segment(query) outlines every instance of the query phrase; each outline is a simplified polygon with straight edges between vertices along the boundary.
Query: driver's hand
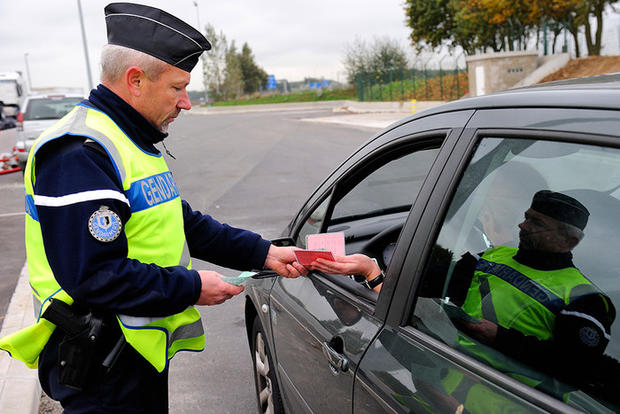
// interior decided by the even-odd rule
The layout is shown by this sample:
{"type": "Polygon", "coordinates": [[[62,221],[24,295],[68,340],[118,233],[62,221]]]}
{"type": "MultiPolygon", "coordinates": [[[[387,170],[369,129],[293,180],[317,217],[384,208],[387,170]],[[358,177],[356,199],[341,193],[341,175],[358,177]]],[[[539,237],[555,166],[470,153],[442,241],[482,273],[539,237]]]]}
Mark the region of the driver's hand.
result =
{"type": "Polygon", "coordinates": [[[335,256],[336,261],[331,261],[320,258],[314,261],[309,267],[312,270],[318,270],[325,273],[336,274],[342,274],[346,275],[355,274],[364,276],[369,281],[380,274],[381,270],[375,261],[363,254],[352,254],[354,255],[340,256],[335,256]]]}

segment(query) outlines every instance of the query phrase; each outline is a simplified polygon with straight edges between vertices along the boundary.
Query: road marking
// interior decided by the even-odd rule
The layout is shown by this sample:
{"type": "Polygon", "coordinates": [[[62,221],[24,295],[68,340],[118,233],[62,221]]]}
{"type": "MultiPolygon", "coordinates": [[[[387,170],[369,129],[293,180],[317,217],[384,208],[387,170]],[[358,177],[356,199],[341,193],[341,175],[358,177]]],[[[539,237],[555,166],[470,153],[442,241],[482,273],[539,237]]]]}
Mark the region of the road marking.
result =
{"type": "Polygon", "coordinates": [[[10,213],[0,214],[0,218],[16,216],[24,215],[26,213],[24,212],[18,212],[14,213],[10,213]]]}

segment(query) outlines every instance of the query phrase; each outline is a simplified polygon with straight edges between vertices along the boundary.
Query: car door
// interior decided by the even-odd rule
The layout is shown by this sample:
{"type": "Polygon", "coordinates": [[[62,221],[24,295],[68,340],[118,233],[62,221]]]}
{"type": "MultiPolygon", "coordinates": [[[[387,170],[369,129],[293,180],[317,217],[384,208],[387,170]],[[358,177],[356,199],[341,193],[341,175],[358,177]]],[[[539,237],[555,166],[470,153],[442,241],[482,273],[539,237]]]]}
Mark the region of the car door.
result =
{"type": "MultiPolygon", "coordinates": [[[[357,365],[368,345],[383,323],[382,317],[375,314],[377,294],[349,277],[312,272],[306,277],[294,279],[277,278],[271,292],[270,303],[271,328],[280,387],[286,406],[290,412],[350,412],[352,405],[353,378],[357,365]]],[[[299,247],[305,247],[305,234],[324,232],[344,232],[347,254],[362,251],[371,239],[386,230],[392,229],[383,246],[375,251],[380,262],[388,264],[390,252],[388,245],[396,242],[400,230],[424,182],[435,177],[431,172],[443,163],[435,161],[448,155],[455,139],[442,147],[446,136],[458,136],[458,129],[445,129],[451,125],[463,126],[471,113],[467,112],[448,117],[442,116],[393,130],[376,142],[371,142],[337,171],[308,202],[310,207],[303,209],[291,233],[299,247]],[[436,126],[428,131],[423,126],[436,126]]]]}
{"type": "MultiPolygon", "coordinates": [[[[580,339],[601,351],[570,355],[561,360],[556,355],[564,355],[568,341],[557,339],[556,325],[550,334],[553,342],[544,352],[534,353],[540,343],[532,345],[517,334],[511,348],[501,347],[499,341],[484,342],[471,334],[469,316],[458,313],[464,308],[455,305],[460,277],[470,253],[480,255],[492,249],[519,249],[518,226],[538,190],[549,190],[567,195],[583,204],[590,214],[583,238],[571,251],[573,264],[587,278],[590,287],[606,298],[608,315],[615,315],[614,307],[620,302],[617,256],[609,246],[617,246],[620,223],[617,213],[620,209],[620,148],[617,134],[620,129],[619,112],[570,109],[522,108],[480,111],[473,116],[446,164],[441,177],[431,187],[427,205],[409,215],[389,269],[398,277],[388,277],[382,293],[393,292],[386,322],[359,363],[354,386],[354,413],[397,412],[464,412],[477,413],[500,412],[618,412],[619,405],[620,339],[617,320],[613,322],[608,343],[599,335],[589,335],[593,329],[580,330],[580,339]]],[[[505,279],[524,290],[523,279],[516,280],[508,275],[505,279]]],[[[469,284],[464,284],[466,295],[477,294],[469,284]]]]}

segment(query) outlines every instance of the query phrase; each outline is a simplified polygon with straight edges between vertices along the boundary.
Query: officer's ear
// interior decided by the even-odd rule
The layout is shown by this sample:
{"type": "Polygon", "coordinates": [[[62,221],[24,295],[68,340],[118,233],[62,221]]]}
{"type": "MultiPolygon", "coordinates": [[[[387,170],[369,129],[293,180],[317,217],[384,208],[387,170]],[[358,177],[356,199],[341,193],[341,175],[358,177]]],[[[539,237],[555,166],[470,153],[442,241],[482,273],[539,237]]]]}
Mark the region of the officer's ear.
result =
{"type": "Polygon", "coordinates": [[[146,78],[144,71],[139,67],[135,66],[131,66],[126,70],[125,75],[125,85],[127,89],[132,96],[137,97],[141,95],[144,82],[146,78]]]}

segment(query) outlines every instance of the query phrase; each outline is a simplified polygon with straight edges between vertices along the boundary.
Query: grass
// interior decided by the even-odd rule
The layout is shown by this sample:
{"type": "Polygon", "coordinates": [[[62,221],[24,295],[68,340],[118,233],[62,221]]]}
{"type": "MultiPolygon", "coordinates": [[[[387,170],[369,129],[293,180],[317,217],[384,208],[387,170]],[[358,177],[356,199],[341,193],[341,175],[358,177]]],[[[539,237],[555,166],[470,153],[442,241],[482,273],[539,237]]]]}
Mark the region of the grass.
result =
{"type": "Polygon", "coordinates": [[[443,100],[448,101],[460,98],[468,92],[468,78],[466,73],[459,73],[457,82],[457,75],[453,74],[447,74],[442,77],[435,77],[426,79],[419,77],[412,79],[399,80],[384,84],[364,85],[363,95],[365,100],[376,101],[392,100],[397,101],[404,101],[412,99],[423,100],[443,100]]]}
{"type": "Polygon", "coordinates": [[[256,97],[250,97],[225,101],[220,101],[213,103],[213,106],[228,106],[245,105],[266,104],[283,103],[304,102],[319,101],[342,100],[357,100],[357,95],[354,89],[346,89],[326,90],[322,92],[321,96],[318,96],[316,92],[312,92],[308,91],[304,92],[292,93],[284,95],[279,94],[267,95],[256,97]]]}

